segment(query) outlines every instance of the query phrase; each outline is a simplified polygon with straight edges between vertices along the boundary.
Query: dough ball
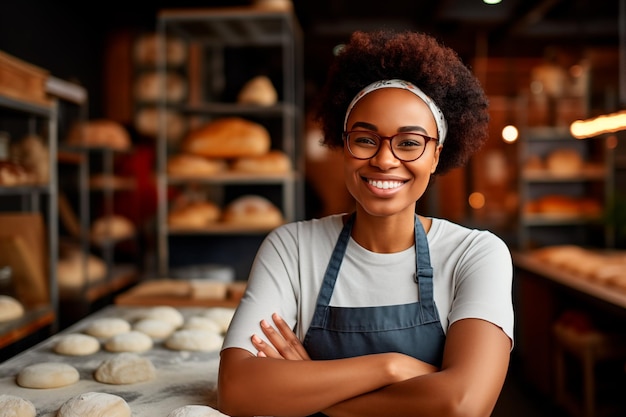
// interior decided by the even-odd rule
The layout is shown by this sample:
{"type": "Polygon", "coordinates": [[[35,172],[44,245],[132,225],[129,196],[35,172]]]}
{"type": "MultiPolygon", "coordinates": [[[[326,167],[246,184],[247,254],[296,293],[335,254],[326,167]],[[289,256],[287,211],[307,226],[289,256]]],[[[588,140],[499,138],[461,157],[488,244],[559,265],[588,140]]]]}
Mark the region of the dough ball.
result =
{"type": "Polygon", "coordinates": [[[154,339],[162,339],[167,337],[173,333],[175,329],[174,325],[171,324],[162,320],[147,318],[138,321],[133,324],[133,329],[140,332],[144,333],[154,339]]]}
{"type": "Polygon", "coordinates": [[[166,417],[228,417],[220,412],[208,406],[200,405],[186,405],[172,410],[166,417]]]}
{"type": "Polygon", "coordinates": [[[235,312],[235,308],[223,307],[213,307],[204,312],[202,315],[209,318],[218,323],[221,329],[221,332],[225,333],[227,331],[235,312]]]}
{"type": "Polygon", "coordinates": [[[221,325],[214,320],[208,317],[200,316],[193,316],[188,318],[183,326],[184,329],[196,329],[210,331],[216,333],[221,333],[222,329],[221,325]]]}
{"type": "Polygon", "coordinates": [[[141,352],[146,351],[152,348],[153,344],[152,338],[144,333],[134,330],[132,330],[125,333],[120,333],[113,336],[106,341],[104,346],[107,351],[114,352],[141,352]]]}
{"type": "Polygon", "coordinates": [[[90,323],[84,331],[87,334],[99,338],[109,338],[117,334],[124,333],[131,330],[131,326],[129,322],[123,319],[109,317],[107,318],[99,318],[90,323]]]}
{"type": "Polygon", "coordinates": [[[19,386],[27,388],[36,388],[45,389],[63,387],[76,383],[79,379],[79,373],[73,366],[64,363],[50,362],[42,362],[24,367],[19,373],[16,381],[19,386]]]}
{"type": "Polygon", "coordinates": [[[62,355],[79,356],[90,355],[100,350],[100,341],[96,338],[89,335],[76,333],[78,334],[70,334],[62,336],[60,338],[54,347],[55,352],[62,355]]]}
{"type": "Polygon", "coordinates": [[[174,350],[203,351],[212,351],[220,349],[223,342],[223,337],[218,333],[205,330],[195,329],[182,329],[173,333],[164,343],[167,348],[174,350]]]}
{"type": "Polygon", "coordinates": [[[36,409],[33,403],[28,400],[16,396],[0,394],[0,417],[36,417],[36,409]]]}
{"type": "Polygon", "coordinates": [[[157,374],[154,366],[150,359],[138,355],[134,353],[124,352],[110,358],[102,362],[95,372],[93,377],[99,382],[111,384],[131,384],[153,380],[157,374]]]}
{"type": "Polygon", "coordinates": [[[100,417],[104,416],[109,417],[131,417],[131,410],[128,404],[122,397],[112,394],[100,392],[87,392],[71,398],[64,403],[58,410],[56,417],[100,417]]]}
{"type": "Polygon", "coordinates": [[[149,318],[163,321],[169,323],[175,327],[175,328],[179,328],[184,322],[184,318],[182,314],[176,308],[169,306],[158,306],[147,309],[141,318],[149,318]]]}
{"type": "Polygon", "coordinates": [[[13,320],[22,317],[24,314],[24,308],[22,304],[16,299],[10,296],[4,295],[0,295],[0,322],[4,322],[13,320]]]}

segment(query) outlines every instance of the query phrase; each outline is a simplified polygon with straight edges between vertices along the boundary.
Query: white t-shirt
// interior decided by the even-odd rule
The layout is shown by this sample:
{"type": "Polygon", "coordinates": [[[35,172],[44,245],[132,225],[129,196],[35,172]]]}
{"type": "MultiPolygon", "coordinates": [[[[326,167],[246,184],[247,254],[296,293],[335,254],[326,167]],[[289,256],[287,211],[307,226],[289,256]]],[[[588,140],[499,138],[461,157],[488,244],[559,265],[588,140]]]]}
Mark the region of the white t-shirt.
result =
{"type": "MultiPolygon", "coordinates": [[[[238,307],[224,341],[223,348],[240,347],[257,354],[249,338],[254,334],[264,338],[259,324],[262,318],[272,323],[271,316],[275,311],[292,326],[300,340],[304,339],[313,315],[319,290],[332,252],[343,226],[342,215],[332,215],[324,218],[289,223],[272,231],[262,243],[251,269],[246,292],[238,307]]],[[[513,342],[514,316],[512,302],[512,262],[510,252],[504,242],[491,232],[467,228],[445,220],[433,218],[431,227],[427,235],[433,274],[434,297],[444,333],[454,321],[466,318],[480,318],[501,327],[513,342]]],[[[415,247],[396,253],[384,254],[371,252],[350,239],[339,273],[330,303],[331,306],[355,307],[403,304],[418,301],[418,287],[414,279],[416,260],[415,247]]]]}

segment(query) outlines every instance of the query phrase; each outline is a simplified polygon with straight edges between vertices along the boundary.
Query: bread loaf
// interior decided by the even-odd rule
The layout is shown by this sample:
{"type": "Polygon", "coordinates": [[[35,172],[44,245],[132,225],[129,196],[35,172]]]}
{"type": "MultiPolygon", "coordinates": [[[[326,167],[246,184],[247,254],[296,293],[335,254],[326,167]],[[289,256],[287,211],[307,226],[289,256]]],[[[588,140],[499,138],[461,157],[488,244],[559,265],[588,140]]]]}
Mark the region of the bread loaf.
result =
{"type": "Polygon", "coordinates": [[[551,174],[559,176],[565,176],[579,174],[583,167],[583,161],[579,152],[573,149],[564,148],[555,150],[546,157],[546,167],[551,174]]]}
{"type": "Polygon", "coordinates": [[[70,130],[66,139],[67,144],[73,146],[98,147],[103,147],[120,150],[125,150],[131,147],[131,142],[130,136],[126,129],[119,123],[111,120],[103,119],[99,119],[86,122],[75,123],[70,130]]]}
{"type": "Polygon", "coordinates": [[[249,173],[288,173],[291,169],[291,162],[288,156],[283,151],[277,150],[272,150],[267,153],[262,155],[239,158],[234,161],[230,166],[233,171],[249,173]]]}
{"type": "MultiPolygon", "coordinates": [[[[134,122],[135,127],[140,134],[153,138],[157,137],[159,133],[159,108],[150,107],[144,107],[136,112],[134,122]]],[[[187,126],[186,119],[181,114],[168,109],[165,113],[165,127],[166,139],[168,143],[173,144],[178,143],[185,133],[187,126]]]]}
{"type": "Polygon", "coordinates": [[[257,195],[244,195],[229,203],[224,210],[222,220],[227,223],[239,226],[270,228],[278,226],[284,221],[281,211],[272,203],[264,197],[257,195]]]}
{"type": "MultiPolygon", "coordinates": [[[[155,33],[147,33],[138,37],[134,46],[135,63],[146,66],[153,66],[157,64],[158,58],[159,35],[155,33]]],[[[187,56],[187,50],[185,44],[179,39],[171,37],[167,37],[165,43],[165,60],[169,66],[179,66],[183,64],[187,56]]]]}
{"type": "Polygon", "coordinates": [[[209,201],[195,201],[179,208],[174,209],[168,213],[168,225],[172,227],[186,228],[205,227],[219,220],[220,219],[221,211],[217,205],[209,201]]]}
{"type": "Polygon", "coordinates": [[[183,140],[181,147],[182,152],[212,158],[236,158],[262,155],[269,151],[271,144],[271,139],[268,131],[263,125],[238,117],[226,117],[215,120],[189,132],[183,140]]]}
{"type": "Polygon", "coordinates": [[[135,98],[140,101],[153,102],[157,102],[161,97],[162,93],[161,89],[165,87],[165,97],[167,101],[176,103],[182,101],[185,97],[187,93],[187,85],[182,76],[174,72],[168,72],[162,81],[160,74],[156,71],[149,71],[139,75],[135,81],[134,90],[135,98]],[[163,81],[164,85],[160,85],[163,81]]]}
{"type": "Polygon", "coordinates": [[[267,76],[259,75],[246,82],[240,91],[237,98],[237,102],[241,104],[250,104],[264,106],[270,106],[276,104],[277,100],[277,93],[271,81],[267,76]]]}
{"type": "Polygon", "coordinates": [[[190,154],[179,154],[169,157],[167,164],[167,171],[170,176],[193,177],[207,177],[226,170],[228,168],[225,160],[212,158],[212,159],[190,154]]]}

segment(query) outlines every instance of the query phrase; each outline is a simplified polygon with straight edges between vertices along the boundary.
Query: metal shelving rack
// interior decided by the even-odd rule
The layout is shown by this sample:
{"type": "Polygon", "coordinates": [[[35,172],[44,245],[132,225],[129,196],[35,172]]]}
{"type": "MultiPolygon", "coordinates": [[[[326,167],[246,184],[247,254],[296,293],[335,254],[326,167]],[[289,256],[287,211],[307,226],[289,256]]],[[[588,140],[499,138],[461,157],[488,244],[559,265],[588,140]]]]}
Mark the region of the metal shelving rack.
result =
{"type": "MultiPolygon", "coordinates": [[[[58,103],[55,99],[51,99],[48,104],[19,99],[0,94],[0,119],[23,133],[34,133],[40,128],[46,130],[50,172],[47,184],[37,185],[0,186],[0,201],[7,198],[17,199],[19,208],[21,212],[43,213],[45,221],[47,254],[46,260],[47,281],[45,285],[47,292],[47,302],[26,306],[24,315],[18,319],[6,322],[0,324],[0,348],[4,348],[48,327],[51,335],[57,329],[58,291],[56,283],[56,275],[58,248],[57,178],[55,169],[57,156],[57,119],[58,103]]],[[[5,205],[13,208],[13,203],[5,205]]]]}
{"type": "Polygon", "coordinates": [[[304,211],[304,196],[302,168],[302,131],[303,121],[302,39],[301,28],[292,12],[259,10],[251,7],[237,8],[179,9],[162,10],[158,15],[158,32],[161,41],[159,68],[163,80],[166,71],[164,39],[172,35],[183,40],[196,52],[200,62],[199,86],[195,86],[201,97],[192,97],[184,104],[167,103],[164,93],[160,105],[161,113],[157,152],[158,190],[158,271],[160,276],[167,276],[170,268],[169,237],[188,234],[203,235],[217,239],[226,235],[265,234],[269,230],[245,230],[218,225],[191,232],[171,230],[167,224],[168,202],[167,197],[170,187],[182,187],[187,183],[184,179],[168,177],[166,170],[168,156],[173,151],[167,140],[164,112],[171,108],[194,119],[205,120],[216,117],[234,115],[259,119],[282,119],[280,138],[272,140],[292,160],[293,172],[280,175],[240,175],[228,172],[200,180],[202,186],[210,187],[212,199],[223,204],[223,190],[229,186],[244,185],[261,186],[273,184],[282,187],[281,208],[286,221],[294,221],[302,218],[304,211]],[[220,97],[228,78],[224,55],[227,48],[234,49],[246,47],[257,48],[280,48],[282,57],[282,85],[278,88],[280,101],[272,106],[255,106],[223,101],[220,97]]]}

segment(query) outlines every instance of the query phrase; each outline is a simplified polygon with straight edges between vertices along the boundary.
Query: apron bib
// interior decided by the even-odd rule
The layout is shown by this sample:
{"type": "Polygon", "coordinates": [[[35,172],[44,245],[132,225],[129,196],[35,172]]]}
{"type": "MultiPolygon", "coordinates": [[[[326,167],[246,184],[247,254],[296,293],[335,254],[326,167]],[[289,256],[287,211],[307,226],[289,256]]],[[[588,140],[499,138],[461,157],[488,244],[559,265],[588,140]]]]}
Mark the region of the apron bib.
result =
{"type": "Polygon", "coordinates": [[[429,250],[426,234],[417,216],[415,218],[416,281],[418,293],[418,301],[414,303],[398,305],[363,307],[337,307],[329,305],[339,271],[350,237],[355,215],[353,213],[342,229],[331,257],[318,295],[315,312],[310,326],[302,343],[312,360],[337,359],[386,352],[397,352],[409,355],[438,367],[441,363],[445,338],[433,297],[433,270],[430,264],[429,250]]]}

